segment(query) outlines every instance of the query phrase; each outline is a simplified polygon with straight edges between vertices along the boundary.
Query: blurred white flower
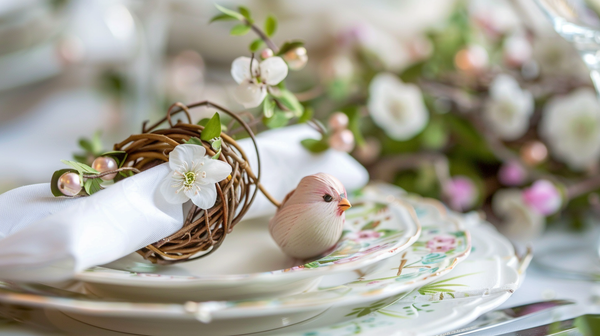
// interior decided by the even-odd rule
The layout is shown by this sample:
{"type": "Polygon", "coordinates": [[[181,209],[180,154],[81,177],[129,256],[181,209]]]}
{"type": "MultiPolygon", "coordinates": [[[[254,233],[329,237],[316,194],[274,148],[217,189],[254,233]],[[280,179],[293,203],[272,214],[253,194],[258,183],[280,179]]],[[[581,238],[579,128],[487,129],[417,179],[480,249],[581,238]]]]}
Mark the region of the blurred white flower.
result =
{"type": "Polygon", "coordinates": [[[532,55],[532,47],[528,39],[522,34],[514,34],[504,40],[503,49],[503,56],[506,63],[511,66],[518,67],[522,65],[531,59],[532,55]]]}
{"type": "Polygon", "coordinates": [[[429,119],[429,113],[424,103],[420,89],[416,85],[410,84],[406,84],[399,80],[395,75],[388,73],[380,73],[374,78],[370,84],[369,91],[370,95],[368,103],[368,107],[373,121],[385,131],[387,135],[393,139],[401,141],[411,139],[422,131],[427,124],[429,119]]]}
{"type": "Polygon", "coordinates": [[[494,36],[498,36],[514,30],[519,27],[520,23],[517,15],[507,0],[472,0],[469,5],[469,12],[474,21],[478,24],[489,34],[494,36]]]}
{"type": "Polygon", "coordinates": [[[386,31],[369,24],[363,23],[353,29],[360,46],[378,59],[386,69],[396,72],[408,67],[414,61],[409,48],[403,44],[399,38],[386,31]]]}
{"type": "Polygon", "coordinates": [[[536,37],[533,42],[533,58],[538,64],[541,75],[562,75],[567,74],[571,76],[575,75],[579,78],[589,80],[589,73],[581,58],[571,44],[562,38],[554,34],[550,36],[541,35],[536,37]]]}
{"type": "Polygon", "coordinates": [[[518,82],[510,76],[501,74],[495,78],[490,87],[490,97],[487,102],[483,112],[484,118],[491,130],[504,140],[513,140],[522,136],[527,130],[529,126],[529,120],[534,108],[534,102],[531,93],[520,88],[518,82]]]}
{"type": "Polygon", "coordinates": [[[232,62],[231,73],[235,81],[240,85],[236,88],[235,95],[236,100],[246,108],[256,107],[261,104],[267,94],[267,87],[279,84],[283,80],[285,79],[288,73],[288,67],[283,59],[279,57],[271,57],[261,62],[257,60],[252,60],[248,57],[239,57],[232,62]],[[252,70],[250,68],[252,63],[252,70]]]}
{"type": "Polygon", "coordinates": [[[523,197],[522,192],[518,189],[500,189],[494,195],[492,201],[492,209],[495,215],[503,220],[503,224],[500,228],[503,233],[510,238],[517,240],[524,241],[534,238],[540,235],[545,227],[545,219],[543,215],[526,205],[523,201],[523,197]]]}
{"type": "Polygon", "coordinates": [[[571,169],[580,170],[589,166],[600,158],[600,104],[593,89],[582,88],[562,97],[555,97],[546,104],[539,128],[539,132],[548,145],[551,153],[555,158],[567,164],[571,169]]]}

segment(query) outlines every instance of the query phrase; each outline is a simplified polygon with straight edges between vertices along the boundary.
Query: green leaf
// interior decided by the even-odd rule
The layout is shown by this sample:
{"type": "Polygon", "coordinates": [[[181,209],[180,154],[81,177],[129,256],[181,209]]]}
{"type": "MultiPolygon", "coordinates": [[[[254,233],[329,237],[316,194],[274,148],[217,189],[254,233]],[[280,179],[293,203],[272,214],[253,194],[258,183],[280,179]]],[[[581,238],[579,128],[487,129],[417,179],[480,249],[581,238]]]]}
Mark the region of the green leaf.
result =
{"type": "Polygon", "coordinates": [[[100,182],[96,181],[101,179],[100,178],[97,178],[93,179],[87,179],[83,185],[83,188],[88,195],[91,195],[100,190],[100,182]]]}
{"type": "Polygon", "coordinates": [[[89,155],[79,154],[73,154],[73,159],[78,162],[83,163],[89,162],[88,161],[89,155]]]}
{"type": "Polygon", "coordinates": [[[282,55],[291,50],[304,45],[304,42],[295,40],[297,41],[288,41],[284,42],[279,51],[277,55],[282,55]]]}
{"type": "Polygon", "coordinates": [[[184,143],[188,144],[192,144],[196,145],[203,146],[203,144],[201,140],[199,138],[195,137],[192,137],[184,143]]]}
{"type": "Polygon", "coordinates": [[[448,132],[445,126],[442,122],[436,120],[432,120],[427,126],[423,132],[419,136],[424,147],[428,148],[426,149],[438,150],[442,148],[446,145],[448,138],[448,132]]]}
{"type": "Polygon", "coordinates": [[[58,187],[58,183],[59,179],[64,173],[70,172],[79,173],[75,170],[71,169],[62,169],[54,172],[52,176],[50,185],[52,194],[57,197],[64,196],[65,196],[60,190],[58,187]]]}
{"type": "Polygon", "coordinates": [[[276,109],[276,110],[272,117],[268,118],[263,118],[263,121],[266,126],[270,128],[277,128],[282,127],[288,124],[290,117],[288,114],[283,111],[276,109]]]}
{"type": "Polygon", "coordinates": [[[278,23],[277,22],[276,18],[270,15],[265,19],[264,28],[266,35],[270,37],[276,32],[278,23]]]}
{"type": "Polygon", "coordinates": [[[217,160],[219,157],[221,153],[221,149],[219,149],[216,153],[212,158],[212,159],[217,160]]]}
{"type": "Polygon", "coordinates": [[[329,147],[328,143],[323,139],[319,140],[313,139],[305,139],[301,141],[302,146],[303,146],[308,150],[314,153],[319,153],[324,151],[328,149],[329,147]]]}
{"type": "Polygon", "coordinates": [[[274,100],[270,97],[267,97],[263,102],[263,114],[265,118],[271,118],[274,114],[276,104],[274,100]]]}
{"type": "Polygon", "coordinates": [[[217,4],[215,4],[215,7],[224,14],[241,21],[245,20],[243,15],[239,13],[229,9],[221,6],[217,4]]]}
{"type": "Polygon", "coordinates": [[[284,106],[292,112],[296,117],[300,117],[304,111],[304,107],[299,102],[294,94],[288,90],[280,90],[278,94],[274,97],[284,106]]]}
{"type": "Polygon", "coordinates": [[[255,39],[249,46],[250,51],[253,52],[257,52],[261,47],[264,43],[264,42],[262,39],[258,38],[259,39],[255,39]]]}
{"type": "Polygon", "coordinates": [[[245,24],[240,24],[233,27],[230,32],[230,35],[235,36],[241,36],[247,34],[250,30],[250,26],[249,26],[245,24]]]}
{"type": "Polygon", "coordinates": [[[117,175],[113,180],[114,183],[116,183],[125,178],[130,177],[134,175],[133,171],[128,170],[126,171],[122,171],[117,174],[117,175]]]}
{"type": "Polygon", "coordinates": [[[238,6],[238,10],[240,14],[241,14],[251,23],[253,23],[250,12],[248,8],[243,6],[238,6]]]}
{"type": "Polygon", "coordinates": [[[311,107],[306,107],[303,113],[298,120],[298,123],[304,123],[312,119],[314,114],[314,109],[311,107]]]}
{"type": "Polygon", "coordinates": [[[87,179],[84,184],[84,188],[87,194],[91,195],[101,190],[102,188],[100,183],[102,182],[101,178],[94,178],[92,179],[87,179]]]}
{"type": "Polygon", "coordinates": [[[209,24],[216,21],[223,21],[232,20],[236,20],[236,18],[231,16],[227,14],[219,14],[215,16],[209,21],[209,24]]]}
{"type": "Polygon", "coordinates": [[[213,141],[212,140],[211,147],[216,151],[220,151],[221,149],[222,144],[222,140],[220,137],[213,141]]]}
{"type": "Polygon", "coordinates": [[[201,134],[201,140],[208,141],[221,135],[221,126],[220,115],[217,113],[215,113],[212,118],[208,121],[204,129],[201,134]]]}
{"type": "Polygon", "coordinates": [[[79,172],[80,174],[85,173],[94,174],[98,174],[99,172],[87,165],[83,163],[72,161],[65,160],[61,160],[61,162],[71,167],[79,172]]]}
{"type": "Polygon", "coordinates": [[[93,149],[94,151],[92,144],[88,139],[82,138],[79,141],[79,146],[87,152],[93,153],[93,149]]]}

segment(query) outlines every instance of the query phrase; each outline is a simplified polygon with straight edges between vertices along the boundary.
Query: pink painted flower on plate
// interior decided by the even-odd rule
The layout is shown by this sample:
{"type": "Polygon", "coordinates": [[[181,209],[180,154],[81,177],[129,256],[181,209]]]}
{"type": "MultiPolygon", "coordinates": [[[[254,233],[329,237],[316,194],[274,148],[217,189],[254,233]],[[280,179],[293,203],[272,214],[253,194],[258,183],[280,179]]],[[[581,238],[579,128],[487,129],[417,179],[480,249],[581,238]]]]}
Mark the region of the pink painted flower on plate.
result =
{"type": "Polygon", "coordinates": [[[359,255],[354,256],[349,258],[344,258],[337,260],[332,263],[336,264],[341,264],[355,261],[361,258],[361,256],[359,255]]]}
{"type": "Polygon", "coordinates": [[[347,235],[346,238],[350,240],[352,240],[358,242],[375,239],[379,238],[382,234],[382,233],[372,230],[365,230],[357,232],[353,232],[347,235]]]}
{"type": "Polygon", "coordinates": [[[455,248],[457,244],[456,238],[454,236],[446,235],[439,235],[441,236],[436,236],[427,242],[426,247],[432,251],[430,252],[439,252],[443,253],[455,248]]]}

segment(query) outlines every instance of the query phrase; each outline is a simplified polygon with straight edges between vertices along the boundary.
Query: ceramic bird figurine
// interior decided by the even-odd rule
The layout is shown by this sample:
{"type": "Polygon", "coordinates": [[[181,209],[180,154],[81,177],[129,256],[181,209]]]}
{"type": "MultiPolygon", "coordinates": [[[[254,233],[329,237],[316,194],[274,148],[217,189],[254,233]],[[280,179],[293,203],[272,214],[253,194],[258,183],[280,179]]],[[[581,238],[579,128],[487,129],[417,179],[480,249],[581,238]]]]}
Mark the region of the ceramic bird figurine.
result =
{"type": "Polygon", "coordinates": [[[269,222],[269,230],[274,240],[287,255],[300,259],[305,259],[316,256],[330,249],[339,239],[342,233],[345,220],[345,211],[352,206],[347,198],[346,190],[340,181],[331,175],[323,173],[303,177],[296,189],[286,196],[276,214],[269,222]]]}

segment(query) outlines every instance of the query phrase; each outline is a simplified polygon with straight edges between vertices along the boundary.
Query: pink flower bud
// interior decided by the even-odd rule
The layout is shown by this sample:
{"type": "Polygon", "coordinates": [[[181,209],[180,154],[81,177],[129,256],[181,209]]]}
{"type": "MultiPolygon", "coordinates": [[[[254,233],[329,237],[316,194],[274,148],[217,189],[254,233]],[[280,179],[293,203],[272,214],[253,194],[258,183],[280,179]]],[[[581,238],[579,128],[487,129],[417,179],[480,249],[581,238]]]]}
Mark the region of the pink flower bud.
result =
{"type": "Polygon", "coordinates": [[[545,216],[553,214],[560,209],[562,202],[561,194],[555,185],[551,182],[547,180],[538,180],[530,187],[525,189],[522,194],[523,196],[523,200],[528,206],[545,216]]]}
{"type": "Polygon", "coordinates": [[[527,172],[525,168],[517,161],[509,161],[502,165],[498,173],[498,177],[501,183],[508,186],[518,186],[524,183],[527,176],[527,172]]]}
{"type": "Polygon", "coordinates": [[[477,199],[478,193],[477,189],[473,181],[469,178],[465,176],[455,176],[446,183],[443,187],[443,192],[451,208],[455,210],[462,211],[469,209],[474,205],[477,199]]]}

